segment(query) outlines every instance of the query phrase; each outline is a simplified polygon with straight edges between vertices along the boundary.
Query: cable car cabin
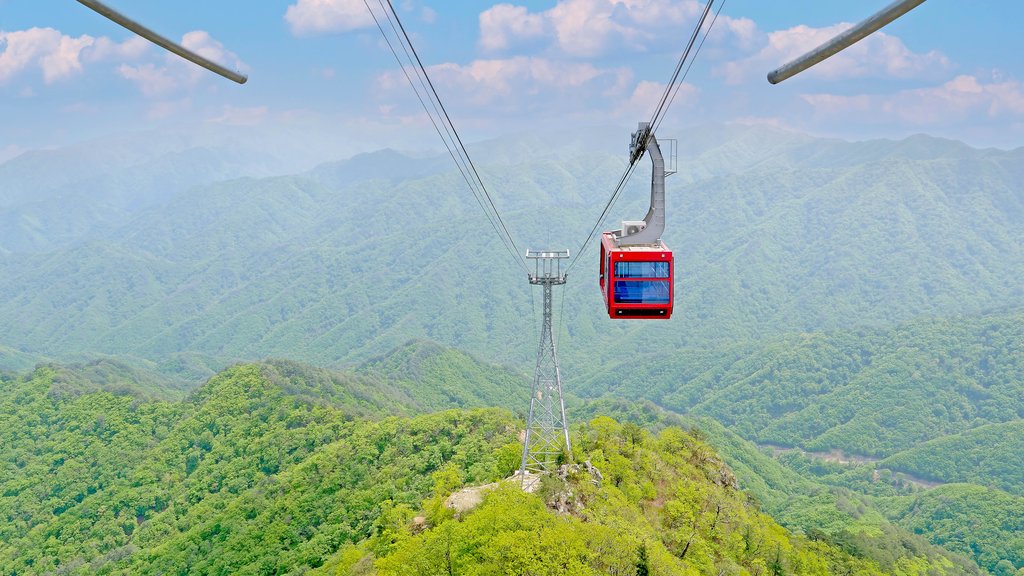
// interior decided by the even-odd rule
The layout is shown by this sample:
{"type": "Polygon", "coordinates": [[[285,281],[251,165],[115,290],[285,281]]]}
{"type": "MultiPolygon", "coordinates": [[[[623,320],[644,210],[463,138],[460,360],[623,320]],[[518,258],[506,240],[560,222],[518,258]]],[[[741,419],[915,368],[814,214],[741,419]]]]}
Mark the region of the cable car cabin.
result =
{"type": "Polygon", "coordinates": [[[639,123],[637,131],[633,133],[630,148],[630,166],[646,153],[652,161],[651,196],[650,208],[642,221],[623,220],[621,230],[602,233],[599,275],[599,281],[608,314],[613,319],[669,319],[673,310],[673,282],[674,266],[672,253],[660,239],[665,229],[665,159],[649,123],[639,123]]]}
{"type": "Polygon", "coordinates": [[[655,244],[617,246],[613,231],[602,233],[600,272],[599,281],[609,316],[613,319],[667,319],[671,317],[673,306],[673,254],[660,240],[655,244]]]}

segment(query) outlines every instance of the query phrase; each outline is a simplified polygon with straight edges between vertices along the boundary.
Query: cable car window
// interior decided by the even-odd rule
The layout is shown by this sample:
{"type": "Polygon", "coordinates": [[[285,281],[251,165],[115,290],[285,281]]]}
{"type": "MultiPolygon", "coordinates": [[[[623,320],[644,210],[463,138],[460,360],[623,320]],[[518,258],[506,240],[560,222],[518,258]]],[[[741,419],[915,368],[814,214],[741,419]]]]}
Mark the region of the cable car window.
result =
{"type": "Polygon", "coordinates": [[[670,289],[669,282],[664,280],[655,281],[615,281],[614,286],[614,299],[615,303],[638,304],[668,304],[670,300],[670,289]]]}
{"type": "Polygon", "coordinates": [[[615,272],[614,274],[616,278],[670,278],[670,264],[666,261],[621,261],[615,263],[615,272]]]}

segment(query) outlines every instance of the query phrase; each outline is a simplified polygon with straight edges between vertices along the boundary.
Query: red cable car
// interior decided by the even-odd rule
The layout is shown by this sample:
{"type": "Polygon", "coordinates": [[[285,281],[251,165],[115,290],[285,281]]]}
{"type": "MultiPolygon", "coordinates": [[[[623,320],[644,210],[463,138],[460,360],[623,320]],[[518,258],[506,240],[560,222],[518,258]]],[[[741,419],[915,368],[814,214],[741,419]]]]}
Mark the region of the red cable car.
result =
{"type": "Polygon", "coordinates": [[[602,234],[601,248],[600,284],[609,316],[614,319],[669,319],[673,309],[673,254],[662,242],[654,245],[617,245],[613,231],[602,234]]]}
{"type": "Polygon", "coordinates": [[[674,288],[674,264],[672,252],[661,240],[665,225],[665,162],[655,137],[648,123],[641,123],[637,132],[633,133],[630,151],[633,163],[647,151],[653,163],[651,206],[644,221],[624,221],[622,229],[603,233],[601,238],[599,283],[609,316],[613,319],[668,319],[672,315],[674,288]]]}

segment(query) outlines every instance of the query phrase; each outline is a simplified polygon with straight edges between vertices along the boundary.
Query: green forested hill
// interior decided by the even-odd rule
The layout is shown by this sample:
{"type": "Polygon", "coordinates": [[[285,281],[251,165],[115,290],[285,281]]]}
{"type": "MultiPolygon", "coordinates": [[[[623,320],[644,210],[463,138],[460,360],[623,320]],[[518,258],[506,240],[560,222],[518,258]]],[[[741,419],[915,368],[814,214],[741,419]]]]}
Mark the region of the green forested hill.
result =
{"type": "Polygon", "coordinates": [[[998,490],[965,484],[950,484],[913,496],[894,498],[883,505],[894,520],[917,533],[927,534],[930,540],[950,550],[971,555],[997,576],[1020,574],[1024,567],[1024,499],[998,490]]]}
{"type": "Polygon", "coordinates": [[[392,389],[400,390],[404,404],[422,412],[454,407],[500,407],[517,412],[523,412],[529,404],[529,392],[530,380],[524,375],[505,368],[481,362],[462,352],[425,341],[412,341],[382,356],[372,358],[359,367],[359,372],[384,379],[392,389]]]}
{"type": "Polygon", "coordinates": [[[250,130],[232,131],[207,126],[159,132],[115,135],[57,149],[29,151],[0,165],[0,253],[38,253],[70,247],[78,242],[107,237],[111,230],[125,225],[145,210],[160,206],[192,187],[245,175],[262,176],[290,171],[301,165],[288,158],[290,145],[279,141],[272,151],[255,143],[250,130]]]}
{"type": "MultiPolygon", "coordinates": [[[[275,566],[284,571],[315,564],[345,541],[367,536],[384,500],[416,505],[430,488],[430,471],[449,461],[461,466],[467,480],[490,479],[494,473],[494,453],[511,435],[508,417],[495,412],[451,413],[414,419],[352,420],[367,411],[381,413],[382,407],[360,401],[358,391],[332,396],[296,395],[278,382],[281,376],[258,366],[240,366],[217,376],[182,403],[145,402],[107,392],[65,393],[50,369],[41,369],[28,378],[2,382],[2,476],[0,560],[4,573],[45,573],[60,569],[68,573],[151,573],[246,569],[254,572],[275,566]]],[[[301,388],[321,388],[300,377],[301,388]]]]}
{"type": "MultiPolygon", "coordinates": [[[[160,360],[177,353],[200,353],[225,360],[281,356],[326,365],[361,361],[414,338],[426,338],[504,362],[529,362],[534,346],[528,289],[459,180],[444,164],[383,153],[363,156],[300,176],[233,180],[183,192],[125,224],[49,253],[0,257],[0,322],[9,327],[0,344],[21,352],[57,358],[96,352],[160,360]]],[[[676,250],[680,283],[677,318],[663,325],[614,323],[602,317],[590,253],[571,274],[564,305],[563,365],[576,373],[596,372],[638,353],[805,331],[890,324],[923,314],[949,315],[1020,303],[1024,271],[1020,153],[978,149],[922,136],[898,142],[846,143],[751,127],[708,127],[682,150],[682,171],[670,180],[668,244],[676,250]]],[[[578,246],[625,160],[574,142],[548,158],[525,138],[488,144],[498,160],[481,168],[516,237],[531,246],[578,246]]],[[[637,176],[606,226],[644,213],[646,179],[637,176]]]]}
{"type": "Polygon", "coordinates": [[[592,476],[584,471],[545,481],[537,499],[512,489],[499,489],[487,496],[480,508],[457,519],[439,518],[430,529],[417,535],[401,530],[384,542],[373,542],[380,575],[447,574],[692,574],[755,573],[798,574],[857,574],[971,573],[970,565],[958,565],[935,550],[904,550],[890,562],[856,560],[823,543],[788,536],[735,489],[732,474],[703,444],[676,428],[666,428],[654,437],[635,426],[623,426],[608,417],[597,417],[577,436],[579,458],[586,457],[602,472],[603,480],[595,487],[592,476]],[[544,508],[544,502],[563,506],[561,516],[544,508]]]}
{"type": "Polygon", "coordinates": [[[1020,507],[1024,468],[1020,432],[1024,409],[1024,316],[1019,312],[1004,312],[985,316],[919,320],[888,329],[799,334],[758,342],[735,343],[716,350],[681,350],[676,356],[650,358],[650,369],[637,369],[646,363],[635,360],[579,386],[581,390],[634,399],[646,398],[671,409],[714,418],[701,420],[702,427],[715,435],[715,443],[776,518],[788,526],[834,534],[850,525],[877,525],[882,515],[938,544],[969,554],[993,572],[1003,559],[1020,568],[1024,545],[1015,537],[1020,527],[1011,519],[1020,507]],[[735,433],[762,443],[813,451],[803,458],[791,452],[779,461],[732,437],[735,433]],[[942,486],[910,496],[892,496],[913,489],[898,473],[910,473],[912,482],[970,482],[960,487],[942,486]],[[844,466],[824,461],[837,456],[861,463],[844,466]],[[880,508],[870,495],[896,499],[880,508]]]}
{"type": "Polygon", "coordinates": [[[0,371],[7,370],[16,371],[29,369],[41,361],[45,360],[45,358],[24,353],[4,346],[0,346],[0,371]]]}
{"type": "MultiPolygon", "coordinates": [[[[100,566],[159,571],[156,558],[209,558],[210,544],[237,551],[255,528],[206,519],[308,514],[286,502],[326,469],[347,489],[374,483],[374,495],[416,509],[433,488],[428,480],[387,487],[388,474],[418,466],[412,447],[376,468],[332,442],[360,437],[395,442],[421,423],[433,446],[464,446],[445,432],[467,422],[465,414],[421,418],[415,414],[449,407],[500,406],[522,411],[528,382],[516,372],[480,363],[473,356],[531,370],[537,342],[535,308],[522,272],[514,268],[458,177],[443,158],[410,158],[388,151],[360,156],[295,176],[247,177],[184,188],[186,183],[242,174],[230,156],[215,155],[189,170],[177,171],[195,150],[145,159],[126,154],[119,176],[98,172],[92,155],[66,150],[68,174],[51,174],[33,157],[0,166],[0,195],[18,200],[0,208],[0,228],[25,243],[0,250],[0,369],[26,369],[41,361],[86,362],[73,369],[43,364],[31,379],[3,376],[4,480],[5,562],[62,561],[85,574],[100,566]],[[269,357],[347,368],[342,373],[279,360],[232,368],[180,404],[183,386],[237,361],[269,357]],[[74,219],[61,221],[57,198],[80,180],[110,196],[66,201],[74,219]],[[144,187],[155,195],[128,208],[134,187],[144,187]],[[219,410],[239,428],[221,435],[219,410]],[[263,477],[295,480],[286,490],[263,477]]],[[[692,416],[707,415],[729,427],[705,424],[767,511],[786,525],[853,552],[904,538],[887,520],[976,559],[992,571],[1021,559],[1012,532],[1021,475],[1014,434],[1023,416],[1024,298],[1024,151],[979,150],[935,138],[849,143],[753,127],[707,127],[682,145],[680,173],[669,181],[669,244],[677,255],[677,314],[671,322],[613,322],[603,316],[589,252],[572,271],[560,310],[560,351],[567,387],[581,396],[643,398],[692,416]],[[774,459],[733,434],[756,442],[888,459],[846,469],[799,457],[774,459]],[[872,478],[874,466],[934,480],[977,484],[918,493],[872,478]],[[972,541],[961,531],[980,526],[972,541]]],[[[571,247],[584,237],[625,161],[599,144],[576,141],[549,153],[546,139],[519,137],[488,143],[494,161],[480,167],[515,236],[533,248],[571,247]]],[[[315,540],[324,518],[270,535],[266,547],[291,566],[330,560],[343,542],[372,535],[376,503],[344,511],[325,540],[315,540]]],[[[510,455],[487,429],[508,425],[510,416],[488,413],[473,420],[463,481],[485,480],[493,463],[510,455]]],[[[643,215],[647,178],[637,176],[605,226],[643,215]]],[[[923,551],[913,538],[871,556],[878,565],[923,551]]],[[[332,492],[295,501],[348,501],[332,492]]]]}
{"type": "MultiPolygon", "coordinates": [[[[1007,561],[1024,569],[1018,559],[1024,552],[1014,515],[1024,504],[1024,500],[976,486],[964,485],[955,489],[911,490],[894,478],[872,479],[871,469],[831,466],[830,472],[841,472],[839,477],[822,476],[799,470],[737,435],[721,424],[707,417],[689,417],[671,413],[647,401],[634,402],[617,399],[603,398],[587,402],[573,411],[574,416],[585,418],[607,413],[621,420],[656,430],[668,426],[684,427],[714,446],[735,473],[740,485],[777,521],[788,528],[840,547],[861,557],[888,565],[906,554],[937,554],[936,545],[971,558],[995,574],[1001,562],[1007,561]],[[956,496],[955,506],[946,506],[950,493],[956,496]],[[965,526],[971,526],[974,536],[965,539],[965,526]],[[843,486],[843,476],[852,476],[855,481],[843,486]],[[884,494],[880,498],[869,494],[884,494]]],[[[964,565],[964,560],[954,557],[953,561],[964,565]]]]}
{"type": "Polygon", "coordinates": [[[838,448],[857,455],[887,456],[929,440],[991,423],[1014,422],[1024,417],[1024,326],[1024,313],[1014,312],[979,317],[913,321],[892,329],[800,334],[770,340],[729,345],[719,350],[684,350],[671,357],[651,356],[648,362],[634,360],[590,382],[577,384],[579,390],[648,399],[674,410],[711,416],[745,437],[760,442],[825,451],[838,448]]]}
{"type": "Polygon", "coordinates": [[[576,430],[577,457],[590,459],[605,472],[598,487],[582,476],[570,480],[573,517],[559,517],[546,510],[544,498],[566,499],[564,488],[548,482],[538,497],[498,489],[475,511],[455,521],[439,504],[455,488],[505,477],[518,465],[517,422],[506,412],[495,410],[451,411],[415,417],[385,416],[391,409],[368,397],[358,381],[300,374],[293,365],[238,365],[214,377],[182,402],[146,401],[129,392],[111,393],[100,383],[65,377],[57,367],[42,367],[29,375],[0,378],[0,572],[22,574],[301,573],[313,567],[328,573],[349,573],[345,566],[357,563],[365,571],[377,556],[379,574],[409,573],[409,562],[436,562],[438,547],[458,534],[460,562],[477,557],[476,569],[494,569],[510,562],[537,563],[530,554],[513,561],[501,549],[526,534],[540,534],[539,541],[528,537],[526,550],[551,549],[586,574],[646,565],[650,574],[701,574],[746,569],[764,573],[823,574],[974,574],[977,570],[931,551],[905,549],[888,564],[851,556],[839,548],[788,534],[737,492],[732,476],[709,447],[676,427],[654,436],[606,418],[576,430]],[[413,536],[412,515],[426,514],[426,531],[413,536]]]}
{"type": "Polygon", "coordinates": [[[1024,497],[1024,420],[1015,420],[1010,422],[980,426],[962,433],[938,438],[924,443],[885,459],[879,465],[889,468],[910,473],[918,477],[942,483],[958,483],[966,482],[986,486],[991,486],[1024,497]]]}

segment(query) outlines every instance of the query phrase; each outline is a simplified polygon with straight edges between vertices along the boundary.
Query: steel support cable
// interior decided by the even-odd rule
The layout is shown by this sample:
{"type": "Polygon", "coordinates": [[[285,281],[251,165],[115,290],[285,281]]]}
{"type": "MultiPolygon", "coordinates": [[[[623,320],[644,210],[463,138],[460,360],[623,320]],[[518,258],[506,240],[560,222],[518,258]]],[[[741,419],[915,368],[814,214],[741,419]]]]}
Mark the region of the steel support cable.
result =
{"type": "MultiPolygon", "coordinates": [[[[364,4],[370,12],[396,60],[425,111],[442,141],[488,220],[510,254],[523,270],[528,273],[528,269],[518,254],[518,250],[510,236],[503,235],[494,217],[483,202],[479,188],[481,184],[473,181],[468,165],[469,161],[468,157],[464,157],[464,151],[460,152],[455,142],[451,137],[451,130],[439,113],[436,121],[428,108],[415,84],[409,75],[408,71],[376,16],[365,0],[364,4]],[[439,121],[445,128],[444,134],[437,125],[439,121]],[[444,137],[447,132],[448,138],[444,137]]],[[[412,68],[423,86],[423,81],[410,56],[408,65],[412,68]]],[[[396,29],[396,40],[403,44],[403,49],[408,56],[409,52],[396,29]]],[[[388,11],[383,9],[393,30],[394,26],[388,11]]],[[[429,100],[430,94],[424,85],[424,93],[429,100]]],[[[436,109],[440,103],[435,103],[431,98],[431,104],[436,109]]]]}
{"type": "Polygon", "coordinates": [[[528,274],[528,266],[499,212],[478,171],[449,115],[438,94],[435,87],[428,74],[425,67],[393,6],[391,0],[386,0],[391,13],[398,25],[406,42],[414,57],[436,101],[444,114],[444,118],[454,134],[460,148],[466,159],[477,181],[507,238],[515,249],[516,259],[528,274]]]}
{"type": "Polygon", "coordinates": [[[247,76],[227,68],[179,44],[172,41],[149,28],[131,19],[110,7],[96,0],[76,0],[81,4],[119,25],[149,41],[185,59],[239,84],[244,84],[247,80],[247,76]]]}
{"type": "MultiPolygon", "coordinates": [[[[726,0],[719,5],[714,17],[700,41],[694,54],[680,77],[680,73],[696,41],[713,4],[713,0],[709,0],[693,32],[656,109],[650,120],[651,132],[653,134],[663,120],[663,113],[673,103],[679,88],[689,72],[704,43],[711,31],[726,0]]],[[[631,176],[640,157],[631,158],[622,176],[613,191],[609,200],[595,224],[566,270],[567,273],[573,268],[593,238],[596,231],[614,205],[631,176]]]]}
{"type": "MultiPolygon", "coordinates": [[[[668,102],[666,109],[671,106],[674,101],[677,94],[694,63],[710,33],[714,26],[721,11],[724,6],[726,0],[722,0],[705,33],[698,44],[695,52],[682,76],[671,97],[668,102]]],[[[664,119],[663,115],[652,128],[652,133],[656,132],[664,119]]]]}
{"type": "Polygon", "coordinates": [[[628,181],[635,169],[636,163],[628,164],[612,194],[585,240],[577,251],[575,256],[570,262],[566,269],[566,273],[570,272],[584,252],[587,246],[593,238],[597,230],[607,216],[625,185],[628,181]]]}
{"type": "Polygon", "coordinates": [[[679,79],[680,74],[690,53],[694,46],[705,21],[711,9],[714,0],[708,0],[703,12],[691,35],[691,36],[677,64],[655,111],[651,118],[649,125],[653,128],[662,115],[667,106],[668,99],[679,79]]]}
{"type": "Polygon", "coordinates": [[[489,222],[509,252],[514,253],[513,249],[503,235],[490,212],[484,203],[477,185],[471,180],[469,168],[464,157],[453,149],[457,145],[448,127],[443,121],[437,105],[429,96],[429,92],[420,75],[410,54],[396,28],[388,11],[380,0],[378,2],[389,23],[397,41],[401,44],[409,62],[408,66],[413,69],[423,91],[422,95],[410,76],[407,67],[392,44],[390,39],[367,2],[364,0],[364,4],[367,8],[410,85],[460,173],[489,222]],[[423,99],[425,94],[437,114],[437,120],[430,111],[423,99]],[[438,126],[439,121],[444,128],[444,133],[438,126]]]}
{"type": "MultiPolygon", "coordinates": [[[[457,147],[457,143],[448,124],[441,120],[442,114],[437,101],[430,97],[431,93],[409,50],[393,20],[389,11],[384,4],[384,0],[377,0],[378,5],[386,16],[391,29],[404,51],[409,67],[413,69],[420,86],[430,102],[434,112],[444,128],[446,134],[439,134],[446,146],[450,143],[452,147],[457,147]]],[[[470,170],[465,157],[460,153],[458,157],[458,161],[468,174],[470,170]]],[[[420,96],[419,90],[415,86],[412,86],[418,97],[420,96]]],[[[399,64],[403,67],[405,73],[405,63],[399,60],[399,64]]],[[[473,190],[475,195],[480,194],[475,186],[473,190]]],[[[412,83],[406,71],[406,78],[412,83]]],[[[426,106],[420,98],[421,105],[426,106]]]]}
{"type": "MultiPolygon", "coordinates": [[[[364,0],[364,4],[393,55],[423,108],[467,185],[477,201],[491,225],[514,260],[528,273],[528,269],[510,236],[504,235],[480,197],[477,186],[473,181],[470,170],[466,165],[466,161],[457,150],[453,150],[454,140],[450,146],[438,123],[445,124],[442,118],[435,119],[411,77],[398,52],[395,48],[375,13],[371,8],[367,0],[364,0]]],[[[401,36],[396,37],[401,43],[401,36]]],[[[445,132],[449,128],[445,126],[445,132]]]]}
{"type": "Polygon", "coordinates": [[[430,114],[428,109],[415,85],[410,77],[408,72],[386,33],[377,18],[375,13],[371,10],[368,3],[364,0],[364,4],[370,13],[388,46],[413,89],[416,96],[427,113],[429,119],[456,165],[457,168],[485,213],[497,232],[497,228],[476,192],[468,175],[464,170],[463,164],[449,145],[433,116],[430,114]]]}

